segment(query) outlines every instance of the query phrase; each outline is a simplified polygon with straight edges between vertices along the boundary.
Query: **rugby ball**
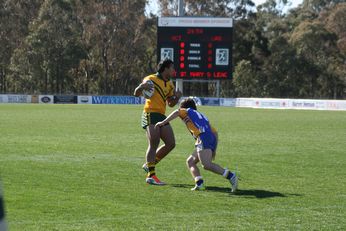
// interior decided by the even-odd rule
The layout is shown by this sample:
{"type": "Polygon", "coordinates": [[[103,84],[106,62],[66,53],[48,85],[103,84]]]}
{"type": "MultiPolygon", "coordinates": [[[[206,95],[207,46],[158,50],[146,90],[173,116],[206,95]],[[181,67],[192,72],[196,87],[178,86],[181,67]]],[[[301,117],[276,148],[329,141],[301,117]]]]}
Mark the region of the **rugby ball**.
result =
{"type": "Polygon", "coordinates": [[[144,90],[143,88],[142,93],[142,94],[144,98],[148,99],[152,97],[154,93],[154,84],[151,80],[147,80],[146,83],[149,83],[151,86],[150,90],[144,90]]]}

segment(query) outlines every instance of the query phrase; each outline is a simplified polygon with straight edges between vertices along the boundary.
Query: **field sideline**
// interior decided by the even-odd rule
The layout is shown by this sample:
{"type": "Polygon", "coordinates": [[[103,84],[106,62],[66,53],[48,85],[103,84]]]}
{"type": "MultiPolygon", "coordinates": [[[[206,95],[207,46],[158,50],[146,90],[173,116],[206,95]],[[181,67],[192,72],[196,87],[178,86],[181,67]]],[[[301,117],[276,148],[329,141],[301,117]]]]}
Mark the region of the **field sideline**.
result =
{"type": "Polygon", "coordinates": [[[233,169],[237,167],[241,177],[238,194],[231,194],[229,183],[221,177],[202,170],[207,186],[206,192],[190,192],[193,182],[184,161],[193,149],[193,139],[181,121],[177,120],[172,122],[177,144],[172,153],[157,166],[157,175],[169,185],[162,187],[146,185],[142,166],[147,145],[144,132],[140,125],[142,105],[28,105],[0,104],[0,170],[3,183],[8,224],[11,231],[86,230],[279,230],[346,230],[346,196],[345,187],[346,165],[346,112],[248,109],[221,107],[199,107],[200,111],[207,115],[219,132],[220,140],[216,162],[233,169]]]}

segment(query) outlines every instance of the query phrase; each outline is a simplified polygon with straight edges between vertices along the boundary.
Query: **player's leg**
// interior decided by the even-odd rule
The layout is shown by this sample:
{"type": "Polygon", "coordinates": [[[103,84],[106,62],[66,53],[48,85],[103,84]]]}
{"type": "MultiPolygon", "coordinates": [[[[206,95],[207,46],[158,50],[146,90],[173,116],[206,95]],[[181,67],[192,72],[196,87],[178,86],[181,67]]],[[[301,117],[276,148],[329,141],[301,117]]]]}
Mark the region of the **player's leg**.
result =
{"type": "Polygon", "coordinates": [[[197,164],[199,161],[198,155],[196,150],[188,157],[186,162],[191,174],[194,179],[195,183],[195,187],[190,190],[205,190],[205,187],[203,177],[201,176],[199,168],[198,169],[197,164]]]}
{"type": "Polygon", "coordinates": [[[238,181],[237,177],[235,173],[230,171],[226,168],[223,168],[217,164],[216,164],[212,162],[216,155],[217,141],[217,140],[216,136],[212,133],[203,133],[198,137],[196,145],[198,156],[204,168],[205,169],[221,175],[228,179],[232,185],[232,190],[233,192],[237,189],[238,181]]]}
{"type": "Polygon", "coordinates": [[[235,192],[237,188],[238,184],[238,179],[235,173],[230,171],[226,168],[223,168],[217,164],[216,164],[212,162],[213,154],[212,150],[210,149],[204,149],[202,150],[198,150],[198,156],[204,169],[211,171],[224,177],[229,180],[232,186],[232,192],[235,192]]]}
{"type": "Polygon", "coordinates": [[[154,127],[155,126],[151,124],[147,126],[146,130],[146,134],[148,143],[148,147],[146,153],[146,160],[148,163],[153,162],[155,162],[155,159],[156,151],[158,147],[160,140],[160,133],[159,129],[155,129],[154,127]]]}
{"type": "Polygon", "coordinates": [[[156,153],[156,160],[155,158],[156,163],[157,163],[162,160],[165,156],[175,148],[175,139],[174,135],[173,130],[170,124],[168,124],[160,128],[160,137],[164,143],[164,144],[159,147],[156,153]]]}
{"type": "Polygon", "coordinates": [[[195,179],[196,177],[201,175],[200,172],[199,168],[197,166],[198,161],[199,163],[199,160],[196,149],[187,159],[186,162],[188,168],[193,178],[195,179]]]}
{"type": "Polygon", "coordinates": [[[202,150],[198,150],[198,152],[197,152],[199,160],[200,160],[203,167],[205,169],[209,171],[211,171],[217,174],[222,175],[224,171],[224,168],[223,168],[217,164],[216,164],[212,162],[213,154],[212,150],[210,149],[204,149],[202,150]]]}
{"type": "Polygon", "coordinates": [[[148,169],[147,178],[146,177],[146,182],[150,184],[155,184],[160,185],[165,184],[159,180],[156,176],[155,169],[155,159],[156,151],[160,141],[160,133],[159,129],[155,129],[154,125],[152,124],[151,124],[146,127],[146,133],[148,142],[148,146],[146,154],[146,165],[148,169]]]}
{"type": "Polygon", "coordinates": [[[142,125],[142,128],[146,130],[146,134],[148,142],[148,147],[146,153],[146,163],[143,164],[143,168],[146,172],[147,174],[146,182],[150,184],[157,184],[161,185],[165,183],[159,181],[156,176],[155,171],[155,159],[156,151],[160,141],[160,131],[159,129],[155,129],[155,124],[158,119],[158,113],[151,113],[143,112],[141,121],[142,125]]]}

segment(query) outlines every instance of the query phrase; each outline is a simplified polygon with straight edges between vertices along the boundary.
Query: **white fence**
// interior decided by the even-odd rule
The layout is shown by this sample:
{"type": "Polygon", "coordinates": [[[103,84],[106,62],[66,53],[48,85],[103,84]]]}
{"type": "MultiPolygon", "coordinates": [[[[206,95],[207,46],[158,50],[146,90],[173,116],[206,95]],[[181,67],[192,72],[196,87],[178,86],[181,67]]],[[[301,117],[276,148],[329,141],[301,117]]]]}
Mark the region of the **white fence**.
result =
{"type": "Polygon", "coordinates": [[[265,98],[236,98],[236,107],[264,108],[271,109],[299,109],[322,110],[346,110],[346,100],[321,100],[299,99],[287,99],[265,98]]]}

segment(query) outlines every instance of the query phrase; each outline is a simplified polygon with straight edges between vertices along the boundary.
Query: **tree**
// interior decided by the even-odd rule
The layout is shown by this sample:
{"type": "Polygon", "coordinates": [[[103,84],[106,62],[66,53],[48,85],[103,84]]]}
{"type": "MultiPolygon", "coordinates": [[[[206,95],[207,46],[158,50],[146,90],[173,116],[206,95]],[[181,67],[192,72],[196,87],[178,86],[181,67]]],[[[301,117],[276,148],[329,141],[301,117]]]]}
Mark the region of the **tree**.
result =
{"type": "Polygon", "coordinates": [[[79,64],[79,60],[86,56],[78,39],[80,33],[79,24],[75,16],[74,9],[74,2],[61,0],[45,0],[40,9],[38,17],[32,22],[29,35],[26,37],[24,46],[20,47],[24,51],[16,51],[23,56],[27,56],[26,61],[30,66],[29,71],[22,68],[22,59],[15,55],[12,60],[13,62],[12,69],[16,70],[22,81],[34,81],[30,84],[37,87],[34,89],[23,88],[22,91],[41,92],[48,92],[63,93],[71,91],[72,78],[69,74],[69,70],[73,67],[79,64]]]}
{"type": "Polygon", "coordinates": [[[250,61],[242,60],[237,65],[235,69],[233,83],[235,87],[236,96],[239,97],[260,97],[263,90],[261,87],[260,81],[260,75],[258,74],[253,66],[250,61]]]}
{"type": "Polygon", "coordinates": [[[24,40],[28,33],[28,26],[32,19],[36,17],[40,6],[43,0],[32,0],[28,1],[12,0],[0,0],[0,54],[1,52],[0,61],[0,92],[14,91],[11,89],[12,79],[7,77],[10,75],[10,61],[15,49],[22,45],[22,41],[24,40]]]}
{"type": "Polygon", "coordinates": [[[304,0],[302,5],[304,9],[305,8],[309,9],[317,13],[319,13],[327,8],[329,8],[334,6],[337,4],[345,2],[345,0],[304,0]]]}
{"type": "Polygon", "coordinates": [[[82,39],[88,53],[86,59],[80,64],[79,69],[84,69],[83,73],[93,73],[97,88],[97,93],[102,94],[128,94],[143,76],[143,70],[147,69],[146,63],[151,61],[146,51],[151,49],[149,45],[152,38],[145,37],[145,35],[149,36],[145,29],[149,28],[151,24],[147,21],[144,14],[145,4],[145,0],[129,1],[119,1],[101,0],[96,2],[79,2],[79,11],[78,16],[82,23],[83,32],[82,39]]]}
{"type": "MultiPolygon", "coordinates": [[[[0,92],[29,93],[124,94],[131,94],[133,89],[144,76],[155,71],[156,61],[156,19],[154,15],[146,16],[145,11],[146,0],[99,0],[95,1],[77,0],[0,0],[0,92]]],[[[221,97],[244,96],[319,98],[342,98],[346,96],[346,23],[346,4],[344,0],[304,0],[300,6],[287,12],[282,12],[282,8],[289,0],[268,0],[258,6],[255,13],[253,1],[247,0],[227,0],[199,1],[185,0],[185,15],[192,16],[229,17],[234,19],[232,62],[235,68],[233,81],[224,81],[221,85],[221,97]]],[[[184,90],[185,94],[211,96],[214,90],[214,85],[206,83],[187,83],[184,90]]],[[[167,16],[177,15],[177,1],[163,0],[160,3],[162,15],[167,16]]]]}
{"type": "Polygon", "coordinates": [[[346,3],[341,3],[343,4],[338,4],[333,8],[331,10],[328,16],[323,20],[326,24],[326,28],[337,35],[338,39],[337,43],[340,50],[346,55],[346,7],[346,3]]]}
{"type": "Polygon", "coordinates": [[[333,86],[332,89],[337,90],[336,84],[338,84],[337,76],[329,72],[331,69],[330,65],[339,65],[334,63],[334,61],[338,60],[338,51],[336,45],[336,38],[335,34],[331,33],[326,30],[321,22],[316,20],[312,22],[302,22],[293,32],[290,39],[291,44],[296,48],[298,56],[307,60],[311,69],[308,76],[310,84],[310,93],[309,97],[322,97],[327,98],[336,97],[338,93],[322,90],[327,86],[333,86]]]}

